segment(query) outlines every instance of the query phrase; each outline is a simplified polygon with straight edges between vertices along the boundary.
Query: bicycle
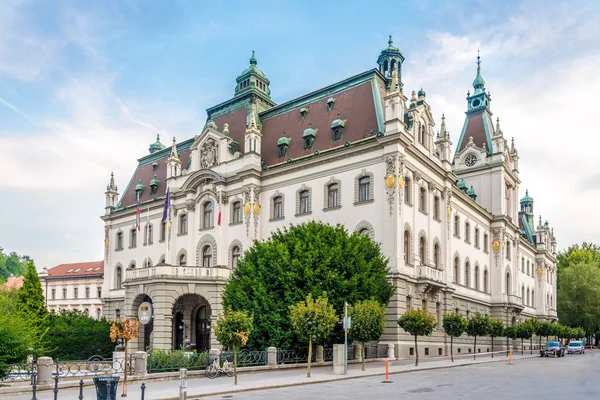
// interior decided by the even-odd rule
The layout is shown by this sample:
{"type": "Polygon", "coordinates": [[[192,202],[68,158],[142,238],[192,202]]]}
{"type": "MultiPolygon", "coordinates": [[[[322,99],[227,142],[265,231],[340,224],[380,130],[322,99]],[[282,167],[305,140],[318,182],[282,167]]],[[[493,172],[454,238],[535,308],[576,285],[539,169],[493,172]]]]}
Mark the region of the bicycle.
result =
{"type": "Polygon", "coordinates": [[[233,362],[225,360],[222,367],[221,367],[219,362],[219,358],[215,358],[212,364],[209,364],[206,368],[206,374],[208,378],[213,379],[217,377],[222,373],[224,373],[231,378],[234,374],[233,362]]]}

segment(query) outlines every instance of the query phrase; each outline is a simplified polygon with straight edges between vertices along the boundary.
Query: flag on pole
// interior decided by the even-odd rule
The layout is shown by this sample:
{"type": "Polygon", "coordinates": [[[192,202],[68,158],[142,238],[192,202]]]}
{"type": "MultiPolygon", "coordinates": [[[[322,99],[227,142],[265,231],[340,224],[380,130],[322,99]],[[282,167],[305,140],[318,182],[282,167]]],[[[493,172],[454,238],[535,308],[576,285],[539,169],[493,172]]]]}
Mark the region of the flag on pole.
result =
{"type": "Polygon", "coordinates": [[[218,226],[221,226],[221,211],[219,211],[218,216],[218,223],[217,221],[218,226]]]}
{"type": "Polygon", "coordinates": [[[167,191],[164,205],[163,214],[161,221],[161,223],[165,223],[167,221],[168,215],[168,211],[170,204],[170,188],[167,188],[167,191]]]}
{"type": "Polygon", "coordinates": [[[136,213],[136,227],[139,232],[141,228],[140,227],[141,224],[140,219],[140,204],[138,200],[137,204],[136,213]]]}

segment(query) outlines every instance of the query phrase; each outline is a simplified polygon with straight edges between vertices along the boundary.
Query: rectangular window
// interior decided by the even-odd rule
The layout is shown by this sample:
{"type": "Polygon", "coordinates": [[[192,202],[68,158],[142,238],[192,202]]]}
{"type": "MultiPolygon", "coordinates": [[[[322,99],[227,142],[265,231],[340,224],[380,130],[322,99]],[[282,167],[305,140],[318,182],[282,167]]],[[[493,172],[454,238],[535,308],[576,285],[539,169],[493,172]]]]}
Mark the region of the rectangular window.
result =
{"type": "Polygon", "coordinates": [[[487,254],[488,250],[488,235],[486,234],[484,234],[484,244],[483,242],[484,252],[486,252],[487,254]]]}
{"type": "Polygon", "coordinates": [[[86,298],[90,298],[90,289],[91,288],[87,287],[85,289],[85,296],[86,298]]]}
{"type": "Polygon", "coordinates": [[[179,234],[183,235],[188,233],[188,218],[187,214],[182,214],[179,219],[179,234]]]}
{"type": "Polygon", "coordinates": [[[153,225],[149,225],[148,228],[148,243],[149,245],[153,244],[153,225]]]}
{"type": "Polygon", "coordinates": [[[305,214],[310,212],[309,201],[309,190],[305,190],[299,193],[299,213],[301,214],[305,214]]]}
{"type": "Polygon", "coordinates": [[[241,223],[242,221],[242,209],[241,202],[235,202],[233,205],[233,219],[232,217],[233,223],[241,223]]]}
{"type": "Polygon", "coordinates": [[[338,207],[339,203],[338,202],[338,184],[334,183],[334,184],[329,185],[327,189],[327,207],[330,208],[338,207]]]}
{"type": "Polygon", "coordinates": [[[280,196],[273,198],[273,219],[279,219],[283,218],[283,198],[280,196]]]}
{"type": "Polygon", "coordinates": [[[97,292],[98,298],[101,298],[102,296],[102,289],[101,287],[97,287],[97,292]]]}
{"type": "Polygon", "coordinates": [[[63,288],[63,299],[67,299],[67,289],[65,288],[63,288]]]}
{"type": "Polygon", "coordinates": [[[116,249],[118,250],[122,250],[123,248],[123,234],[122,232],[118,232],[117,235],[117,244],[116,249]]]}
{"type": "Polygon", "coordinates": [[[159,241],[164,241],[166,237],[166,222],[161,222],[160,235],[159,241]]]}
{"type": "Polygon", "coordinates": [[[477,248],[479,248],[479,229],[477,228],[476,227],[475,232],[474,241],[476,249],[477,248]]]}
{"type": "Polygon", "coordinates": [[[51,297],[53,300],[56,299],[56,289],[52,289],[51,292],[51,294],[52,292],[51,297]]]}
{"type": "Polygon", "coordinates": [[[78,299],[78,288],[74,288],[74,299],[78,299]]]}
{"type": "Polygon", "coordinates": [[[366,176],[359,179],[359,202],[365,202],[370,200],[370,176],[366,176]]]}
{"type": "Polygon", "coordinates": [[[130,231],[130,248],[135,248],[137,244],[137,232],[136,228],[135,228],[130,231]]]}
{"type": "Polygon", "coordinates": [[[434,197],[434,208],[433,213],[434,211],[434,219],[439,220],[440,220],[440,200],[438,196],[434,197]]]}

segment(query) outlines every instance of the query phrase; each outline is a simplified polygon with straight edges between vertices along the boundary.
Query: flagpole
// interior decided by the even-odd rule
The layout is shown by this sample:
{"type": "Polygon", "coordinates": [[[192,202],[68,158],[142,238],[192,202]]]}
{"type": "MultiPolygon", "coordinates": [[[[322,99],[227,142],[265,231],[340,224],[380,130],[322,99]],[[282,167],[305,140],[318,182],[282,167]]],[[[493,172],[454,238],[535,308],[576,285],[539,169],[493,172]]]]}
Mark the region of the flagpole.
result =
{"type": "MultiPolygon", "coordinates": [[[[138,234],[136,234],[136,244],[135,242],[136,248],[136,253],[135,266],[136,268],[140,268],[139,263],[139,253],[138,238],[138,234]]],[[[137,192],[136,201],[136,211],[139,207],[140,191],[137,192]]],[[[136,230],[141,234],[141,230],[139,224],[138,217],[136,214],[136,230]]]]}

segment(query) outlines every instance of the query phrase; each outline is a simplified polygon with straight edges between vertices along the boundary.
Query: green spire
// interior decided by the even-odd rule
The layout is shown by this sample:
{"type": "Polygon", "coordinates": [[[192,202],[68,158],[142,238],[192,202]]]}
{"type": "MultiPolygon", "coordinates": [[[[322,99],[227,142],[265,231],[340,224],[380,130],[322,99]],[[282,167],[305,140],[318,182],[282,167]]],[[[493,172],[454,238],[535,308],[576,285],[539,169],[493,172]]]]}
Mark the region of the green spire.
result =
{"type": "Polygon", "coordinates": [[[236,97],[250,93],[261,95],[270,100],[270,87],[269,89],[270,81],[266,76],[257,66],[257,60],[253,49],[252,55],[249,61],[250,65],[236,78],[236,84],[235,95],[236,97]]]}
{"type": "Polygon", "coordinates": [[[521,204],[526,203],[533,203],[534,201],[534,199],[528,194],[528,190],[526,190],[526,195],[520,201],[521,204]]]}
{"type": "Polygon", "coordinates": [[[255,52],[253,49],[252,54],[252,55],[250,59],[250,64],[254,66],[258,65],[257,64],[257,60],[255,56],[255,52]]]}
{"type": "Polygon", "coordinates": [[[149,151],[151,154],[155,152],[159,151],[165,148],[165,147],[160,141],[160,137],[157,133],[156,140],[156,141],[149,146],[149,151]]]}
{"type": "Polygon", "coordinates": [[[479,50],[478,52],[477,61],[477,74],[475,79],[473,82],[473,86],[475,89],[475,93],[479,91],[484,91],[485,81],[481,75],[481,69],[480,65],[481,63],[479,54],[479,50]]]}

